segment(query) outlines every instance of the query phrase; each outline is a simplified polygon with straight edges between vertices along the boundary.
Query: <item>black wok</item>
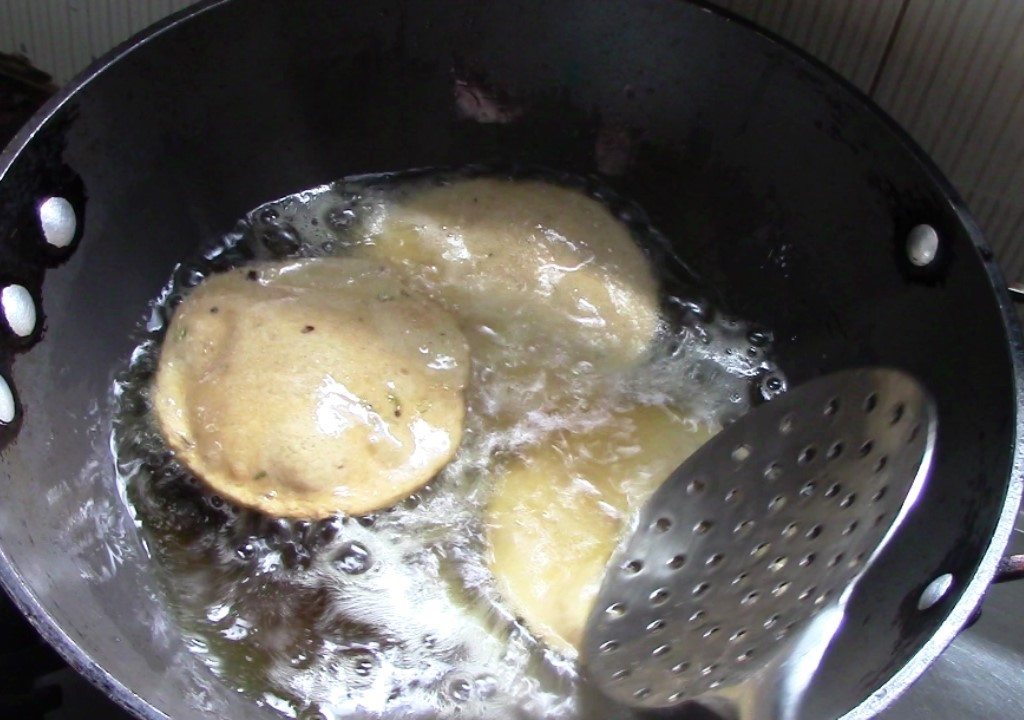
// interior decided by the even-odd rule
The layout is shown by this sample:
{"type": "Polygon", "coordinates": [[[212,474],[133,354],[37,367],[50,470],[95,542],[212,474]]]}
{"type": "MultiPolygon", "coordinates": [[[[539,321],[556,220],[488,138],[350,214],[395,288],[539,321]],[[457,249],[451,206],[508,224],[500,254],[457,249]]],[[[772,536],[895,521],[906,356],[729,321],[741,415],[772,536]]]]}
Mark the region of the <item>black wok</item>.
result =
{"type": "Polygon", "coordinates": [[[940,432],[935,472],[914,513],[861,587],[803,711],[803,718],[866,717],[886,706],[923,671],[975,612],[1007,541],[1021,492],[1021,336],[998,271],[977,227],[951,188],[914,144],[861,95],[812,60],[732,17],[676,0],[450,2],[301,0],[217,0],[176,15],[100,61],[49,104],[0,156],[0,281],[24,285],[34,297],[42,327],[25,340],[5,331],[0,348],[0,372],[17,394],[16,418],[3,428],[0,467],[0,579],[25,613],[74,666],[143,718],[274,717],[217,681],[181,644],[129,514],[113,487],[103,410],[114,372],[124,364],[142,313],[180,259],[198,244],[226,232],[245,211],[265,201],[348,174],[500,160],[602,175],[614,189],[642,205],[706,288],[729,312],[774,329],[779,363],[794,383],[834,370],[870,363],[900,367],[921,378],[938,400],[940,432]],[[72,244],[62,251],[47,245],[37,214],[40,201],[52,195],[69,199],[78,218],[72,244]],[[937,258],[923,268],[909,262],[907,234],[921,223],[934,227],[940,240],[937,258]],[[935,577],[949,573],[951,590],[929,610],[918,610],[919,595],[935,577]]]}

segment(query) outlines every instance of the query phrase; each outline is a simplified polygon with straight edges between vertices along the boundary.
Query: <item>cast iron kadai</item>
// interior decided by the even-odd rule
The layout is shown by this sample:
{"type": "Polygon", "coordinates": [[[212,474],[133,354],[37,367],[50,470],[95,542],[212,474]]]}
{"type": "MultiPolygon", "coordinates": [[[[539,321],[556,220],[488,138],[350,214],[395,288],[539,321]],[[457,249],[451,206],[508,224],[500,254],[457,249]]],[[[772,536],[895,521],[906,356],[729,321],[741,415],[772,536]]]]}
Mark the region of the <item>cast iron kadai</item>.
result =
{"type": "Polygon", "coordinates": [[[586,175],[592,172],[643,208],[692,272],[678,291],[706,293],[730,313],[775,332],[776,359],[794,386],[850,367],[887,366],[914,376],[934,398],[939,429],[931,475],[912,512],[849,598],[844,621],[801,704],[800,718],[866,718],[881,711],[922,673],[973,616],[996,572],[1021,500],[1022,337],[1005,284],[975,223],[949,184],[911,140],[857,90],[785,43],[728,14],[679,0],[509,0],[502,2],[208,0],[165,20],[100,60],[46,105],[0,156],[0,278],[5,321],[0,349],[0,581],[29,618],[72,665],[142,718],[276,718],[218,682],[184,647],[104,463],[104,420],[96,411],[133,345],[133,327],[178,260],[265,201],[350,174],[501,160],[586,175]],[[112,558],[106,539],[117,537],[124,552],[112,558]]]}

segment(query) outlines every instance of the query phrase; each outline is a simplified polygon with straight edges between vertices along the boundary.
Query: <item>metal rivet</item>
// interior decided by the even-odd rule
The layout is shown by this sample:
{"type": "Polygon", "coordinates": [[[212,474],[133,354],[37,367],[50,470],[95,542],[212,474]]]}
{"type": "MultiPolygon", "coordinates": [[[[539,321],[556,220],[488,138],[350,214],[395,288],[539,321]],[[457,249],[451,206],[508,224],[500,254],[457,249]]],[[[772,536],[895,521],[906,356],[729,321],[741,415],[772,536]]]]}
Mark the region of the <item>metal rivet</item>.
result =
{"type": "Polygon", "coordinates": [[[16,412],[16,405],[12,389],[6,380],[0,376],[0,424],[9,424],[14,420],[16,412]]]}
{"type": "Polygon", "coordinates": [[[922,611],[930,608],[939,602],[947,594],[954,584],[954,577],[950,574],[946,573],[937,577],[925,588],[920,597],[917,605],[918,609],[922,611]]]}
{"type": "Polygon", "coordinates": [[[68,200],[62,197],[55,196],[47,198],[40,203],[37,210],[41,228],[46,241],[51,245],[57,248],[64,248],[71,244],[77,231],[77,217],[73,206],[68,200]]]}
{"type": "Polygon", "coordinates": [[[21,337],[28,337],[34,332],[37,320],[36,310],[34,301],[27,289],[20,285],[9,285],[0,292],[0,305],[9,328],[17,335],[21,337]]]}
{"type": "Polygon", "coordinates": [[[939,237],[935,229],[929,225],[922,224],[913,228],[908,235],[907,242],[907,251],[909,259],[915,266],[924,267],[932,263],[938,255],[939,237]]]}

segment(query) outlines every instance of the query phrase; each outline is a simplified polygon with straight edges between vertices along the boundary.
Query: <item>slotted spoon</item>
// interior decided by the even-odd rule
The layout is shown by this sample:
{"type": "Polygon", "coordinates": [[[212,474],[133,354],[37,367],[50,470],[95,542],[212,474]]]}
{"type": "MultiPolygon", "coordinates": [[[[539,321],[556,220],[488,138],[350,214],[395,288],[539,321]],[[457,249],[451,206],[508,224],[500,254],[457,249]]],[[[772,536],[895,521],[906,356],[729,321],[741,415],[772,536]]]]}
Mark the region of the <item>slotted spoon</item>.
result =
{"type": "Polygon", "coordinates": [[[908,374],[892,369],[861,369],[832,374],[807,383],[754,410],[727,427],[686,461],[643,507],[632,535],[620,546],[612,560],[587,625],[582,658],[587,673],[603,692],[625,705],[653,709],[695,702],[750,720],[794,718],[801,699],[841,623],[846,604],[857,583],[896,532],[923,487],[931,465],[936,435],[936,412],[928,392],[908,374]]]}

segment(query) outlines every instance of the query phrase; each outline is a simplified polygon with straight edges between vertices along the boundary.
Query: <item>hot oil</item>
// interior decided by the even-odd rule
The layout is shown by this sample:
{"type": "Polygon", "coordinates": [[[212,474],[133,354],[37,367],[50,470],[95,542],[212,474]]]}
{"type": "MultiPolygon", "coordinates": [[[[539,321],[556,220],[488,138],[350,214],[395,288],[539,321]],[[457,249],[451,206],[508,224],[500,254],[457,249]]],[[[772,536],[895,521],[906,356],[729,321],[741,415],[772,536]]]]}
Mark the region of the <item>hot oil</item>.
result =
{"type": "MultiPolygon", "coordinates": [[[[471,169],[460,173],[438,172],[352,178],[285,198],[253,210],[225,239],[177,268],[166,290],[153,304],[142,341],[115,387],[117,414],[113,442],[118,470],[150,552],[156,558],[188,644],[222,680],[291,717],[334,718],[360,712],[389,717],[511,717],[536,718],[617,717],[604,703],[591,697],[570,656],[540,644],[501,600],[487,563],[486,533],[480,522],[496,467],[561,433],[587,433],[603,427],[624,408],[641,403],[669,406],[686,415],[687,423],[717,427],[744,412],[750,403],[784,390],[785,381],[769,359],[771,334],[724,317],[688,290],[683,269],[640,210],[592,182],[546,173],[527,174],[586,192],[612,208],[652,256],[667,292],[662,303],[663,327],[648,362],[607,374],[558,360],[525,374],[474,363],[464,439],[455,460],[426,487],[390,510],[359,518],[339,517],[312,523],[273,519],[224,503],[174,460],[150,419],[148,391],[164,330],[179,300],[207,275],[254,260],[348,254],[368,241],[368,229],[389,206],[426,184],[447,183],[486,171],[471,169]]],[[[628,443],[610,452],[632,452],[628,443]]]]}

